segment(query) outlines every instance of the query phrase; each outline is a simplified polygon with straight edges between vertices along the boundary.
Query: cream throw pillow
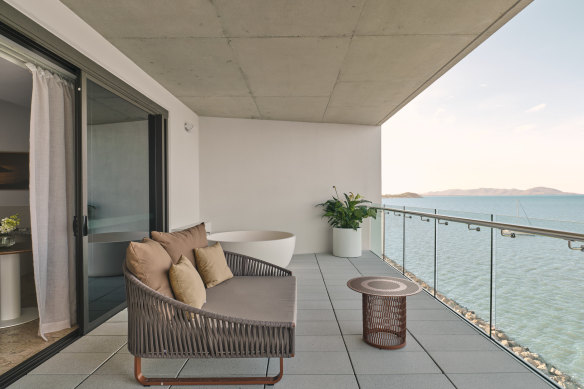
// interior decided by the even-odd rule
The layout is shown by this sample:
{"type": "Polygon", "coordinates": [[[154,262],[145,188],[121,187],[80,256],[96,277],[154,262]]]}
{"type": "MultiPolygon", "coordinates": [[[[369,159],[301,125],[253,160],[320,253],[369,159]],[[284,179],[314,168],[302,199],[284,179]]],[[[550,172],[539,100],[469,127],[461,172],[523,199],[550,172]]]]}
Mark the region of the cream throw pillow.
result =
{"type": "Polygon", "coordinates": [[[199,272],[208,289],[226,280],[230,279],[234,276],[227,264],[225,256],[220,244],[217,242],[212,246],[194,249],[196,265],[199,272]]]}
{"type": "Polygon", "coordinates": [[[177,300],[194,307],[200,309],[206,301],[206,293],[205,286],[199,274],[189,259],[183,255],[182,255],[176,264],[174,264],[170,267],[169,274],[170,283],[177,300]]]}

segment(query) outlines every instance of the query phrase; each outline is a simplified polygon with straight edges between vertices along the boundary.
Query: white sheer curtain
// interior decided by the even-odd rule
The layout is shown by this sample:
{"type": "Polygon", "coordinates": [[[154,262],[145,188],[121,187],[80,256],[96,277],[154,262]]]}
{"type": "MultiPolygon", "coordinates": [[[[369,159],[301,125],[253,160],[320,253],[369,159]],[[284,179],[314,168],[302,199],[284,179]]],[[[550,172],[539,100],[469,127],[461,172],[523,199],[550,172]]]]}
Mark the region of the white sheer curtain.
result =
{"type": "Polygon", "coordinates": [[[71,83],[48,71],[31,64],[26,65],[32,71],[33,84],[30,127],[30,205],[34,271],[37,300],[39,312],[39,335],[46,340],[45,334],[71,327],[76,322],[76,309],[74,243],[72,236],[72,223],[74,198],[73,167],[74,90],[71,83]]]}

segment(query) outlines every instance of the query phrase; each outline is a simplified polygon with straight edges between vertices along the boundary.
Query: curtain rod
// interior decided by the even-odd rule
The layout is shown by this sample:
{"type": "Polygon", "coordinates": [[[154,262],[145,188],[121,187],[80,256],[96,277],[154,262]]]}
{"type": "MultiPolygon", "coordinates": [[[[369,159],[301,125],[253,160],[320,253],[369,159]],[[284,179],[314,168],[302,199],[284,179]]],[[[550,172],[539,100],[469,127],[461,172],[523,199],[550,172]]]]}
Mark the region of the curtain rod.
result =
{"type": "Polygon", "coordinates": [[[27,49],[10,40],[5,37],[0,35],[0,57],[18,66],[25,68],[29,70],[26,66],[26,63],[31,63],[42,68],[49,70],[69,80],[74,80],[78,77],[74,74],[49,61],[27,49]]]}

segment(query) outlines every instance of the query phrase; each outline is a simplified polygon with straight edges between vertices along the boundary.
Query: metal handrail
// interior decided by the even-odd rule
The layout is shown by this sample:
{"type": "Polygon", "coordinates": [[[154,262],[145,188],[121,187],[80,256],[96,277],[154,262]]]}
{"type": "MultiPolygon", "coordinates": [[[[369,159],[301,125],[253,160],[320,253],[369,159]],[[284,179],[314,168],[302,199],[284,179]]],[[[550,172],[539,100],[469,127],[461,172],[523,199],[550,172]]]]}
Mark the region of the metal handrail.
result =
{"type": "Polygon", "coordinates": [[[563,239],[569,241],[575,241],[584,242],[584,234],[572,232],[529,226],[495,222],[476,219],[465,218],[436,214],[414,211],[409,211],[404,209],[376,206],[370,206],[370,208],[380,210],[392,212],[399,212],[412,215],[460,223],[470,225],[481,226],[503,230],[510,230],[514,232],[520,232],[549,237],[563,239]]]}

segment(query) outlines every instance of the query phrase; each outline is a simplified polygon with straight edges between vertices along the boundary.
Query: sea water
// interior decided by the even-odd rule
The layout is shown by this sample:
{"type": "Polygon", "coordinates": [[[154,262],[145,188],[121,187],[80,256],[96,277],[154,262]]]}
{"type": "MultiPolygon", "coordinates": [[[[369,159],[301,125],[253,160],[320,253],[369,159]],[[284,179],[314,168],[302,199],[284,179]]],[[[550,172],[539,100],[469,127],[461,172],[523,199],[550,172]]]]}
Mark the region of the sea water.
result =
{"type": "MultiPolygon", "coordinates": [[[[481,227],[457,223],[435,224],[433,219],[426,221],[419,217],[405,218],[401,215],[390,212],[385,216],[385,254],[443,294],[465,308],[473,311],[486,322],[492,321],[493,325],[521,345],[538,354],[561,371],[584,383],[584,251],[570,250],[566,241],[547,237],[519,235],[515,238],[505,237],[497,230],[481,227]],[[494,284],[492,300],[490,291],[491,257],[494,284]],[[436,253],[436,278],[434,278],[434,249],[436,253]]],[[[487,220],[584,233],[584,196],[442,196],[419,198],[392,198],[383,200],[384,205],[412,210],[483,220],[487,220]]]]}

